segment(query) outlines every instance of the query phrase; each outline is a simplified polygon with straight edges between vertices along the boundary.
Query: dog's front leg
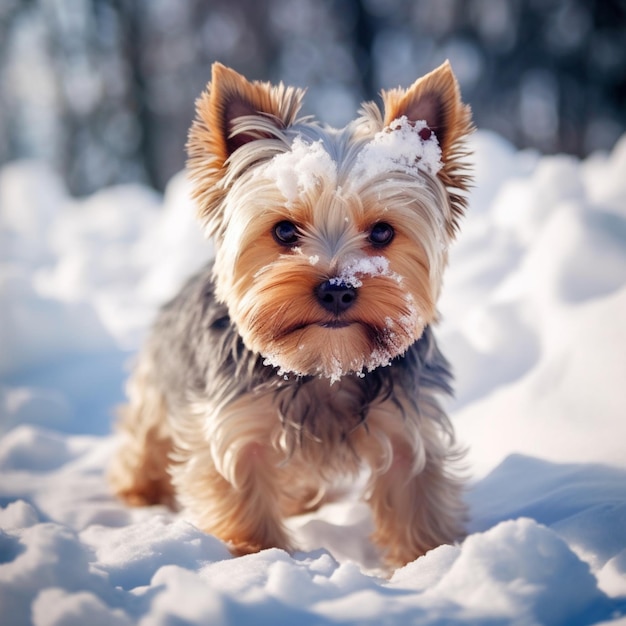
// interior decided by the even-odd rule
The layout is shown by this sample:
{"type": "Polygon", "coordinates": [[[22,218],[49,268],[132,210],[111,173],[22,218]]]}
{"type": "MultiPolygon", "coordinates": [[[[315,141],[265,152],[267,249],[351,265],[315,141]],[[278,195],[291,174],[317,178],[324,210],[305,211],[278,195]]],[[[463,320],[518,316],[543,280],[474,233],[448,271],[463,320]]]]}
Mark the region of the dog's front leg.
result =
{"type": "Polygon", "coordinates": [[[429,420],[398,413],[395,417],[392,410],[372,415],[370,422],[370,433],[361,439],[362,453],[371,467],[371,476],[366,492],[366,499],[371,508],[375,527],[372,539],[383,551],[384,558],[388,565],[396,567],[412,561],[439,545],[451,543],[462,538],[464,533],[465,509],[462,498],[462,481],[453,473],[450,462],[455,455],[454,450],[445,444],[444,439],[435,424],[429,420]]]}
{"type": "Polygon", "coordinates": [[[244,397],[230,404],[216,415],[195,419],[196,429],[184,429],[179,440],[183,461],[173,469],[173,480],[185,513],[199,528],[227,542],[232,552],[237,555],[250,553],[271,547],[290,549],[290,542],[282,521],[280,466],[281,457],[272,445],[271,433],[278,419],[275,411],[265,405],[263,399],[244,397]]]}

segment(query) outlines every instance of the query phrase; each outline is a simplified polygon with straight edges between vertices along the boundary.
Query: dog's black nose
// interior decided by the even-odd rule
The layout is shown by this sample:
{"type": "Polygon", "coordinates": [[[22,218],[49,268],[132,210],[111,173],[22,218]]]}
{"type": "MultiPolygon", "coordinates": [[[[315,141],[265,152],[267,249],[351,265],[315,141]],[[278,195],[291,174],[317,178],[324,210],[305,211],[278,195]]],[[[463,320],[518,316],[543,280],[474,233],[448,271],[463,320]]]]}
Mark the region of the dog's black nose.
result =
{"type": "Polygon", "coordinates": [[[338,315],[351,307],[355,302],[357,295],[356,289],[347,283],[328,280],[322,283],[316,288],[316,296],[320,305],[333,314],[338,315]]]}

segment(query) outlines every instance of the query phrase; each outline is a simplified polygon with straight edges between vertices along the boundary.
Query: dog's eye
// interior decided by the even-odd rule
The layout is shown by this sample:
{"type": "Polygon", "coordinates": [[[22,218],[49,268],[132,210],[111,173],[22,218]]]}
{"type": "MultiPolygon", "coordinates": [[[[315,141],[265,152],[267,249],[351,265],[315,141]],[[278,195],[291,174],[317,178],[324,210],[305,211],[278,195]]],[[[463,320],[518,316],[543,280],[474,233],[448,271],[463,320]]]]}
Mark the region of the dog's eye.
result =
{"type": "Polygon", "coordinates": [[[295,224],[289,221],[285,220],[278,223],[274,226],[273,235],[276,241],[280,244],[286,246],[294,246],[298,241],[298,230],[295,224]]]}
{"type": "Polygon", "coordinates": [[[394,236],[394,231],[392,226],[384,222],[379,222],[374,225],[371,230],[368,239],[375,247],[384,247],[390,243],[394,236]]]}

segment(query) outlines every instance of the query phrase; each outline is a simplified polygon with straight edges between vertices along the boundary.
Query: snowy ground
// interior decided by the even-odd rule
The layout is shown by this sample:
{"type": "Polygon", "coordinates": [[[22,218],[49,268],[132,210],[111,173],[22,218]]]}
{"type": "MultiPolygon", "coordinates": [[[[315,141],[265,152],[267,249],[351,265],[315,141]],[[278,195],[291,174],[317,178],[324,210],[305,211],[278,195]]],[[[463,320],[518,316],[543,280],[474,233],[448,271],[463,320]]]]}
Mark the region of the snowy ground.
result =
{"type": "Polygon", "coordinates": [[[111,450],[110,419],[113,406],[120,401],[129,358],[139,344],[156,306],[175,291],[181,280],[211,253],[194,223],[182,175],[172,181],[164,199],[139,186],[107,189],[81,202],[69,199],[56,177],[36,163],[11,164],[0,171],[0,506],[0,621],[8,626],[168,624],[307,625],[322,624],[584,624],[611,621],[626,624],[626,215],[626,137],[610,155],[596,155],[584,161],[517,152],[495,135],[476,134],[477,184],[470,211],[452,257],[441,306],[444,318],[438,335],[457,372],[457,397],[450,409],[461,440],[469,447],[471,534],[461,546],[443,546],[399,570],[389,580],[378,576],[366,538],[371,523],[362,504],[329,505],[317,514],[291,522],[304,551],[291,556],[277,549],[232,559],[222,543],[162,509],[128,510],[109,496],[102,473],[111,450]]]}

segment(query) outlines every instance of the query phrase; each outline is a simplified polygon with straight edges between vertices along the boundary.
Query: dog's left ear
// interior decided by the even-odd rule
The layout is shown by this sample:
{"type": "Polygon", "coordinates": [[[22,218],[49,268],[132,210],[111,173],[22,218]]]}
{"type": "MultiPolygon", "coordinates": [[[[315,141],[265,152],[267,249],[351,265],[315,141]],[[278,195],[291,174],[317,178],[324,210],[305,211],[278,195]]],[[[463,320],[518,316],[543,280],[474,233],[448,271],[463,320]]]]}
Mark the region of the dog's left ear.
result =
{"type": "Polygon", "coordinates": [[[187,148],[189,158],[187,164],[193,184],[193,194],[199,206],[200,217],[206,223],[208,234],[216,234],[221,222],[219,208],[226,191],[220,183],[228,170],[228,159],[238,149],[251,142],[276,136],[294,122],[301,105],[303,91],[299,89],[255,81],[251,82],[233,70],[215,62],[212,67],[212,79],[206,90],[196,101],[196,117],[190,129],[187,148]]]}
{"type": "Polygon", "coordinates": [[[450,193],[453,214],[449,225],[450,235],[456,230],[458,218],[464,211],[467,203],[466,193],[472,177],[468,174],[465,158],[469,155],[465,145],[466,138],[473,130],[470,107],[462,102],[459,87],[449,62],[447,61],[439,67],[416,81],[410,88],[389,90],[382,93],[384,108],[384,126],[388,125],[396,119],[405,116],[411,121],[425,121],[430,129],[437,137],[442,153],[441,159],[443,166],[438,175],[450,193]]]}

